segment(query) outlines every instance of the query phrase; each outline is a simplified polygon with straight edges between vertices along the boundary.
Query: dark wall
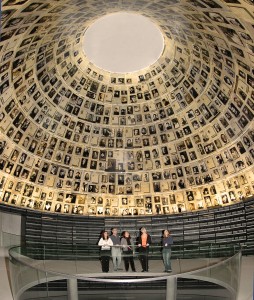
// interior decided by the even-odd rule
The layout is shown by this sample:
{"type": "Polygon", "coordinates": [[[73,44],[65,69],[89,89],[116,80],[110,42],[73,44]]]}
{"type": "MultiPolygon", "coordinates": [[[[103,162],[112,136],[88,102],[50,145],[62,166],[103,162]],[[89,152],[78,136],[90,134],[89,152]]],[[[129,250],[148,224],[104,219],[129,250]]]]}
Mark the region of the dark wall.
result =
{"type": "Polygon", "coordinates": [[[1,204],[0,209],[12,213],[17,213],[22,215],[22,220],[23,244],[30,250],[44,246],[50,255],[64,255],[68,258],[70,251],[82,256],[85,254],[97,252],[98,250],[97,244],[100,234],[103,229],[109,230],[113,227],[117,227],[120,233],[125,230],[128,230],[134,238],[138,236],[140,227],[145,226],[152,237],[153,245],[160,244],[162,230],[167,229],[171,230],[174,240],[174,250],[180,256],[184,251],[185,256],[200,256],[207,255],[208,251],[208,246],[212,244],[215,249],[224,248],[231,244],[240,244],[244,245],[244,254],[254,254],[254,196],[244,201],[228,206],[193,212],[170,215],[165,215],[138,217],[88,217],[72,215],[61,215],[36,212],[36,211],[15,208],[1,204]]]}

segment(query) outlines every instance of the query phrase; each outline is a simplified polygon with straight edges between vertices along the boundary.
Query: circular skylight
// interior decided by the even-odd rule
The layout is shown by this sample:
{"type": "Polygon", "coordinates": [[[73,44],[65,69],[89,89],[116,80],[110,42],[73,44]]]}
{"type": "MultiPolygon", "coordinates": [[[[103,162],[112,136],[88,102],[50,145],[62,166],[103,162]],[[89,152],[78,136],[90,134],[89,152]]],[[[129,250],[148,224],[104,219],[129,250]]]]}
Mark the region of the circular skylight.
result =
{"type": "Polygon", "coordinates": [[[84,37],[84,51],[90,61],[100,68],[111,72],[120,73],[125,73],[134,72],[145,68],[157,61],[163,52],[164,44],[163,36],[158,26],[147,18],[138,14],[119,12],[102,17],[93,23],[87,30],[84,37]]]}

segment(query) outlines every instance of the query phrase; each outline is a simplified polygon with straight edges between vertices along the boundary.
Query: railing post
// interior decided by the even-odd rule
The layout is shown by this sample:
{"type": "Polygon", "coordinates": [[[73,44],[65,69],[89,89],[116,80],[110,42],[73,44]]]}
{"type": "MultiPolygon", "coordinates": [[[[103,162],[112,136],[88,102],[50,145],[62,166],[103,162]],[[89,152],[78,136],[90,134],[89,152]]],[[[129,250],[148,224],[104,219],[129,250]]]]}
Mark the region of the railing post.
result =
{"type": "Polygon", "coordinates": [[[77,275],[78,273],[78,266],[77,262],[78,258],[77,259],[78,253],[77,244],[75,244],[75,265],[76,271],[75,269],[76,273],[77,275]]]}
{"type": "Polygon", "coordinates": [[[49,297],[49,293],[48,278],[48,272],[46,270],[46,260],[45,262],[46,258],[46,248],[44,244],[43,246],[43,262],[45,275],[46,281],[46,288],[47,298],[49,297]]]}
{"type": "Polygon", "coordinates": [[[167,279],[166,292],[166,300],[176,300],[177,294],[177,279],[178,278],[174,277],[169,276],[167,279]]]}
{"type": "Polygon", "coordinates": [[[75,278],[68,278],[67,281],[67,288],[68,296],[68,300],[78,300],[78,290],[77,279],[75,278]]]}

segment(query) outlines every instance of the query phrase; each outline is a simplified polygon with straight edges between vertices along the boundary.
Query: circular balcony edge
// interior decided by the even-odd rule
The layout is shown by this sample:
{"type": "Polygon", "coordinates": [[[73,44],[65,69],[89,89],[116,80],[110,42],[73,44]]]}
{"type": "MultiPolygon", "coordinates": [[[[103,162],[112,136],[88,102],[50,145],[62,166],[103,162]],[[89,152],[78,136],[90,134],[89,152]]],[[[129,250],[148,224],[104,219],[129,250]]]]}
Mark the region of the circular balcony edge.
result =
{"type": "Polygon", "coordinates": [[[200,280],[210,282],[218,285],[228,290],[231,294],[234,300],[238,290],[238,286],[230,285],[229,283],[225,282],[219,278],[211,277],[204,275],[209,272],[211,274],[214,268],[222,267],[231,261],[238,257],[239,263],[239,267],[241,260],[242,252],[240,250],[232,256],[221,260],[208,266],[194,270],[189,271],[176,274],[165,274],[164,272],[156,273],[149,272],[145,273],[140,272],[130,273],[127,274],[123,272],[119,273],[109,272],[111,273],[101,273],[92,273],[88,276],[84,274],[69,274],[55,271],[51,270],[43,269],[39,267],[20,260],[16,258],[11,256],[11,248],[9,251],[10,258],[10,262],[13,259],[22,264],[37,271],[38,272],[45,273],[45,277],[41,276],[39,280],[33,281],[29,283],[24,286],[18,291],[16,295],[20,296],[28,289],[38,284],[52,281],[64,279],[69,280],[79,280],[91,282],[114,283],[118,283],[122,284],[127,283],[132,283],[151,282],[163,280],[176,280],[179,278],[200,280]],[[202,274],[198,273],[202,272],[202,274]]]}

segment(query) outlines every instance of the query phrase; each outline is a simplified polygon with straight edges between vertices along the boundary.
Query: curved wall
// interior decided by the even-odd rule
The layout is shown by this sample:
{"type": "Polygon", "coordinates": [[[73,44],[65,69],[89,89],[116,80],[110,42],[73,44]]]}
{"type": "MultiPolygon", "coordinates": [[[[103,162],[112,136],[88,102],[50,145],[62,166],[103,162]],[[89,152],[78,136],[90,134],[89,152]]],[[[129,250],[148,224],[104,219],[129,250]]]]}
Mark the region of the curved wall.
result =
{"type": "Polygon", "coordinates": [[[254,99],[253,56],[254,52],[253,35],[252,0],[220,0],[192,1],[183,0],[157,1],[90,1],[69,0],[57,1],[3,0],[0,50],[0,200],[6,204],[46,212],[97,216],[156,215],[198,210],[220,205],[229,205],[253,194],[254,133],[253,128],[254,99]],[[89,61],[83,50],[83,36],[90,24],[99,17],[118,11],[127,11],[140,14],[150,19],[160,27],[165,43],[163,54],[154,64],[140,71],[126,74],[111,73],[98,68],[89,61]]]}

